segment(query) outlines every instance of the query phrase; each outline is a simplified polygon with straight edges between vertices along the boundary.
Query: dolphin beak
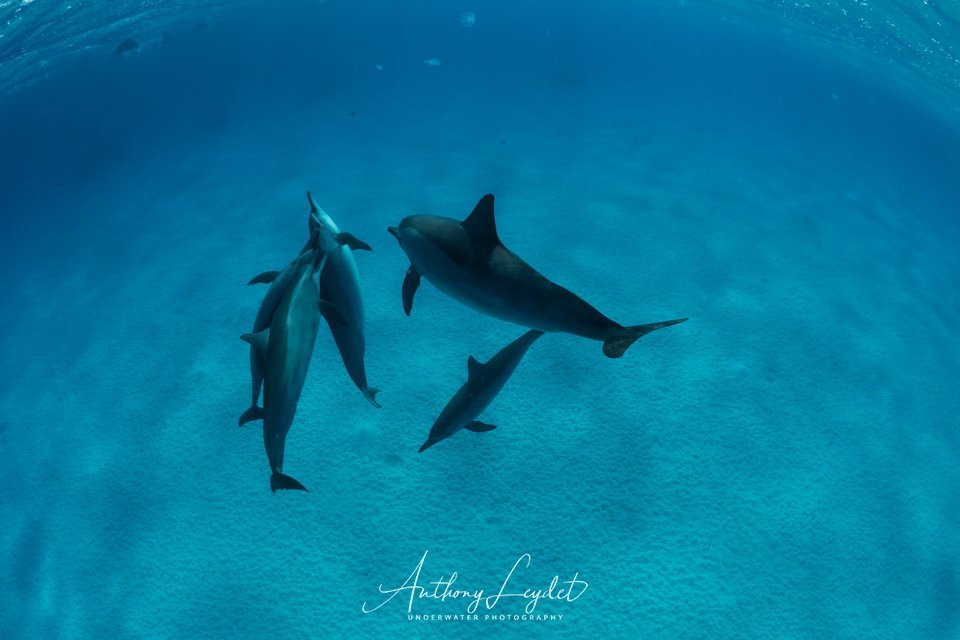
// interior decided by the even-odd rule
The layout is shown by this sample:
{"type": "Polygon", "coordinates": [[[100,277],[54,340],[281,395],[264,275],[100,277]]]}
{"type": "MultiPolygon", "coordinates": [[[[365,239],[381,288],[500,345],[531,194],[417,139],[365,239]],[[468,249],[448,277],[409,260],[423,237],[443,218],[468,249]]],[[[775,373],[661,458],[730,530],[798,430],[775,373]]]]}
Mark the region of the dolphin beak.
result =
{"type": "Polygon", "coordinates": [[[397,227],[388,227],[388,232],[396,238],[399,239],[399,231],[397,227]]]}
{"type": "Polygon", "coordinates": [[[436,443],[435,441],[428,440],[419,448],[418,453],[421,453],[432,446],[432,445],[436,443]]]}

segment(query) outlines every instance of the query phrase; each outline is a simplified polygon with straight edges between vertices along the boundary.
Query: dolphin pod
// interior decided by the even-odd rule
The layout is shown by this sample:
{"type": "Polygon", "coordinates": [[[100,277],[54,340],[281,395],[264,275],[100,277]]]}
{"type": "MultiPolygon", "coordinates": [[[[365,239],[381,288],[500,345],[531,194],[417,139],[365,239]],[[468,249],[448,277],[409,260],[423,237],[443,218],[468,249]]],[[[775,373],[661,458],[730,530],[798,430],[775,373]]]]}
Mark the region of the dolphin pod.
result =
{"type": "Polygon", "coordinates": [[[655,330],[684,322],[687,317],[641,325],[624,326],[608,318],[575,294],[544,277],[503,245],[497,232],[494,215],[494,195],[488,194],[481,198],[471,214],[462,222],[452,218],[426,215],[415,215],[404,218],[398,227],[388,227],[411,262],[402,286],[402,299],[405,312],[409,315],[422,274],[443,292],[466,305],[491,316],[545,332],[563,332],[602,341],[604,354],[612,358],[620,357],[639,338],[655,330]]]}
{"type": "Polygon", "coordinates": [[[356,267],[351,254],[352,249],[370,250],[370,246],[348,233],[340,231],[326,213],[317,208],[309,192],[307,196],[311,209],[308,219],[309,238],[295,259],[282,270],[264,272],[254,277],[248,284],[269,283],[269,287],[255,317],[252,331],[240,337],[250,344],[251,406],[240,416],[239,425],[262,418],[264,442],[271,470],[270,489],[306,489],[299,481],[282,473],[286,435],[292,425],[314,348],[320,315],[328,320],[348,371],[368,400],[376,406],[375,396],[378,390],[367,386],[364,367],[363,312],[356,267]],[[263,388],[263,408],[257,405],[263,388]],[[319,273],[319,283],[313,276],[319,273]],[[325,299],[321,292],[331,296],[325,299]]]}
{"type": "MultiPolygon", "coordinates": [[[[485,432],[496,428],[477,419],[501,391],[533,343],[546,332],[563,332],[602,342],[605,356],[618,359],[637,339],[653,331],[687,321],[687,317],[627,327],[611,320],[577,295],[541,275],[502,244],[495,225],[493,194],[486,194],[464,221],[438,216],[414,215],[404,218],[397,227],[388,227],[410,262],[400,291],[404,312],[409,316],[422,276],[451,297],[487,315],[528,327],[528,331],[501,349],[484,364],[469,356],[467,380],[442,409],[419,453],[462,430],[485,432]]],[[[353,250],[371,250],[369,245],[342,231],[307,191],[309,239],[292,262],[281,270],[264,272],[249,282],[270,284],[256,315],[252,331],[240,337],[250,344],[251,405],[240,417],[240,424],[262,418],[264,443],[271,471],[270,490],[290,489],[307,490],[299,481],[282,472],[286,437],[292,425],[314,348],[321,316],[326,320],[350,379],[372,405],[379,408],[378,390],[368,385],[365,367],[364,311],[353,250]],[[263,407],[258,404],[262,387],[263,407]]]]}
{"type": "MultiPolygon", "coordinates": [[[[364,317],[357,270],[351,249],[371,250],[370,246],[349,233],[341,232],[329,216],[316,206],[309,191],[306,196],[311,209],[308,219],[309,239],[301,250],[301,254],[316,247],[326,255],[327,260],[320,277],[320,298],[323,302],[320,311],[329,324],[349,374],[365,397],[376,407],[380,406],[375,399],[378,389],[368,387],[363,359],[365,348],[363,326],[364,317]]],[[[282,270],[264,272],[254,277],[248,284],[270,283],[270,287],[258,310],[251,333],[256,333],[269,326],[280,299],[289,284],[296,259],[282,270]]],[[[257,405],[263,378],[261,356],[255,347],[250,346],[251,390],[251,406],[240,416],[239,425],[262,418],[262,409],[257,405]]]]}

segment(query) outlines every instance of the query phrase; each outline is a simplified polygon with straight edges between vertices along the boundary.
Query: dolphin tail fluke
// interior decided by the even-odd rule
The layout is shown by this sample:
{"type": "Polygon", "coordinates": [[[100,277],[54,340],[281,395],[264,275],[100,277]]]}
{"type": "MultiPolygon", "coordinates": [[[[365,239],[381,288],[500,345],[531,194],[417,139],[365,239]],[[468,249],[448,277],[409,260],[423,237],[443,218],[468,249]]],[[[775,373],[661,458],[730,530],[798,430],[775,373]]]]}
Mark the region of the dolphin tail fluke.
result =
{"type": "Polygon", "coordinates": [[[654,323],[624,327],[619,327],[609,330],[604,338],[603,351],[606,356],[612,358],[621,357],[625,352],[636,340],[652,331],[684,322],[688,318],[680,318],[671,320],[654,323]]]}
{"type": "Polygon", "coordinates": [[[376,400],[376,396],[380,391],[380,389],[367,386],[361,389],[361,391],[364,396],[373,406],[377,408],[381,408],[381,404],[376,400]]]}
{"type": "Polygon", "coordinates": [[[270,479],[271,491],[275,492],[279,490],[297,490],[308,491],[307,488],[298,481],[292,477],[278,472],[273,472],[270,479]]]}
{"type": "Polygon", "coordinates": [[[261,407],[254,405],[249,408],[240,416],[239,423],[240,426],[252,421],[258,420],[263,418],[263,410],[261,407]]]}

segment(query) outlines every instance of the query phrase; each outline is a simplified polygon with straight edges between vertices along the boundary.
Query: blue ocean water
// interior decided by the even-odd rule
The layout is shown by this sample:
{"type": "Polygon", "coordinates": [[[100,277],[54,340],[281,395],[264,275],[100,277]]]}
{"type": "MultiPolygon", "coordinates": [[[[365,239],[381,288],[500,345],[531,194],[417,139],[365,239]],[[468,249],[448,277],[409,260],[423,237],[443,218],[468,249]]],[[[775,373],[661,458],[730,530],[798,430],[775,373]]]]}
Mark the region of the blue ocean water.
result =
{"type": "Polygon", "coordinates": [[[951,2],[0,2],[0,638],[960,638],[960,11],[951,2]],[[620,360],[605,359],[598,342],[559,333],[541,337],[481,419],[499,427],[491,433],[460,433],[421,454],[416,452],[443,406],[466,379],[469,355],[486,361],[524,329],[466,308],[425,281],[409,318],[402,313],[400,287],[409,260],[385,229],[413,212],[465,218],[479,198],[496,193],[497,225],[503,242],[547,276],[626,325],[690,316],[639,341],[620,360]],[[323,323],[286,451],[286,469],[310,488],[310,493],[270,491],[260,427],[235,423],[249,401],[248,332],[264,291],[246,281],[289,262],[307,238],[305,190],[345,229],[374,246],[356,255],[366,313],[367,375],[384,407],[373,409],[351,383],[323,323]],[[504,592],[546,591],[555,575],[581,589],[569,597],[491,599],[504,592]],[[417,595],[440,593],[456,572],[446,600],[381,593],[409,584],[423,558],[417,595]],[[472,620],[471,596],[449,594],[484,590],[472,620]]]}

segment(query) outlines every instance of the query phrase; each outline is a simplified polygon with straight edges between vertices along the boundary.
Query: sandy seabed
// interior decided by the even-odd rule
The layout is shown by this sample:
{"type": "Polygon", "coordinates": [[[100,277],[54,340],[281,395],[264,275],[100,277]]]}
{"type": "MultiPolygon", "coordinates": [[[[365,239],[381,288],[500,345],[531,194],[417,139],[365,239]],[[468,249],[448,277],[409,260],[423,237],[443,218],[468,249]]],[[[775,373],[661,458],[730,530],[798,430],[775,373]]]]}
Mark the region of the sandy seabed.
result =
{"type": "MultiPolygon", "coordinates": [[[[624,100],[565,100],[546,117],[538,100],[505,110],[493,104],[384,105],[358,97],[267,125],[238,125],[199,144],[111,172],[70,200],[70,229],[43,237],[6,279],[0,426],[3,526],[0,530],[0,628],[27,637],[384,637],[409,632],[406,602],[364,615],[360,605],[379,598],[378,585],[401,585],[426,549],[425,580],[457,572],[463,584],[495,589],[520,553],[533,558],[512,580],[525,589],[577,572],[590,586],[576,602],[544,602],[541,614],[564,616],[551,624],[470,625],[476,637],[761,637],[934,638],[957,629],[960,591],[957,293],[957,227],[936,200],[854,146],[736,122],[690,128],[624,100]],[[620,361],[603,358],[599,343],[553,334],[536,343],[483,419],[500,427],[490,434],[461,433],[418,456],[417,451],[436,415],[465,379],[468,354],[485,361],[523,329],[477,314],[423,283],[410,319],[400,309],[400,284],[408,262],[385,229],[412,212],[464,217],[483,193],[494,192],[503,243],[547,275],[626,325],[690,316],[690,322],[645,336],[620,361]],[[286,263],[305,238],[307,188],[337,222],[375,248],[357,256],[367,311],[368,378],[381,391],[382,411],[371,408],[350,382],[324,325],[286,452],[285,468],[311,491],[271,495],[259,428],[234,426],[248,399],[247,347],[237,337],[249,329],[263,290],[244,285],[251,276],[286,263]]],[[[428,602],[412,612],[426,616],[464,613],[460,604],[428,602]]],[[[465,627],[436,623],[416,626],[417,637],[440,638],[465,627]]]]}

